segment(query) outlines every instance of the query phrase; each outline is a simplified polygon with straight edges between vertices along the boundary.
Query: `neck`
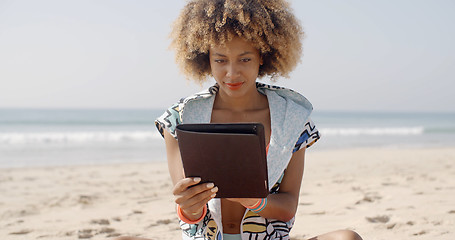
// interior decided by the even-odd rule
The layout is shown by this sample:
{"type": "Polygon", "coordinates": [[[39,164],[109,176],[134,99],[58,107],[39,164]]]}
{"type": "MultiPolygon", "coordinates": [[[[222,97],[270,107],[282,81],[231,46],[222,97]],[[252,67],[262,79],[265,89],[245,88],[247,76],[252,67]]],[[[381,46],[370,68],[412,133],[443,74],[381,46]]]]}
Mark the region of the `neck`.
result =
{"type": "Polygon", "coordinates": [[[214,108],[219,109],[228,110],[238,112],[261,109],[267,106],[267,98],[255,89],[254,91],[241,97],[235,97],[229,96],[221,91],[218,92],[215,99],[214,108]]]}

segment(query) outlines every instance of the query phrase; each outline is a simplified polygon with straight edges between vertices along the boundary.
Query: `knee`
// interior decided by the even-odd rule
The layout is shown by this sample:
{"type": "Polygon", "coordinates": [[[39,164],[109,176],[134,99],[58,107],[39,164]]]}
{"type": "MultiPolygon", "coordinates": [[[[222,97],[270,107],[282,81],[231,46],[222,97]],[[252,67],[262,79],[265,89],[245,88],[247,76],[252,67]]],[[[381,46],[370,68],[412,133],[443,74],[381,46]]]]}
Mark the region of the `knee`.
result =
{"type": "Polygon", "coordinates": [[[334,232],[334,240],[362,240],[362,239],[359,234],[354,231],[350,230],[341,230],[334,232]]]}
{"type": "Polygon", "coordinates": [[[339,230],[337,231],[336,231],[328,233],[309,239],[310,240],[362,240],[362,238],[360,236],[360,235],[353,231],[349,230],[339,230]]]}

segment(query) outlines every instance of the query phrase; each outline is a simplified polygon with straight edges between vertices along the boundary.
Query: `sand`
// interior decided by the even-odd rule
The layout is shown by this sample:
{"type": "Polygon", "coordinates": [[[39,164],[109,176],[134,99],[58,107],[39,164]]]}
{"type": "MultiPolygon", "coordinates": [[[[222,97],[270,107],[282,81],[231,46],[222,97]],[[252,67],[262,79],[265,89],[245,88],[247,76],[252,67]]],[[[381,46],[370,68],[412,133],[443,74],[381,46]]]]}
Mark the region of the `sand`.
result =
{"type": "MultiPolygon", "coordinates": [[[[455,239],[455,148],[410,149],[360,149],[317,151],[308,150],[306,158],[306,166],[295,225],[291,233],[292,239],[305,239],[318,234],[338,229],[353,229],[367,239],[455,239]]],[[[0,239],[106,239],[113,236],[126,235],[142,236],[154,239],[179,239],[181,234],[177,222],[166,163],[162,162],[155,163],[65,167],[0,169],[0,239]]]]}

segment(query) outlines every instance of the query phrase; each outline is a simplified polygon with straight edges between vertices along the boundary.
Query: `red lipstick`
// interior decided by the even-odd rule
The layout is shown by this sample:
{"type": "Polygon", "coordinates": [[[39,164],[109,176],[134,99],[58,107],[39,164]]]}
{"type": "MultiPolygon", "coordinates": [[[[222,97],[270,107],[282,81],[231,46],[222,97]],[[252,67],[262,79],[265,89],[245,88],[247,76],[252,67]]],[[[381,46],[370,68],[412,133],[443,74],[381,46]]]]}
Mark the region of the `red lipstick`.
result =
{"type": "Polygon", "coordinates": [[[240,82],[236,83],[225,83],[229,89],[233,90],[237,90],[240,89],[243,84],[243,82],[240,82]]]}

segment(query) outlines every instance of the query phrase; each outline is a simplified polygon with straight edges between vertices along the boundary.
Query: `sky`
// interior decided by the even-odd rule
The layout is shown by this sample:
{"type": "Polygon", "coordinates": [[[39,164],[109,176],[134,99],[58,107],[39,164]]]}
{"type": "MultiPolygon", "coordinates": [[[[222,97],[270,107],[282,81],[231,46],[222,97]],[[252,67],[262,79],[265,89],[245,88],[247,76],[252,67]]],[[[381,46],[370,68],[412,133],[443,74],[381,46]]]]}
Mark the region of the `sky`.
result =
{"type": "MultiPolygon", "coordinates": [[[[0,108],[79,108],[164,109],[179,99],[201,90],[200,86],[186,79],[180,72],[174,61],[174,53],[169,47],[171,26],[186,1],[182,0],[153,1],[141,0],[131,1],[109,0],[0,0],[0,108]]],[[[316,110],[333,111],[455,112],[455,26],[455,2],[450,0],[398,0],[394,1],[328,0],[312,1],[308,0],[294,0],[290,3],[305,32],[303,58],[289,79],[280,79],[274,84],[294,89],[308,98],[316,110]]],[[[201,87],[214,84],[212,79],[201,87]]],[[[260,80],[269,84],[267,79],[260,80]]]]}

